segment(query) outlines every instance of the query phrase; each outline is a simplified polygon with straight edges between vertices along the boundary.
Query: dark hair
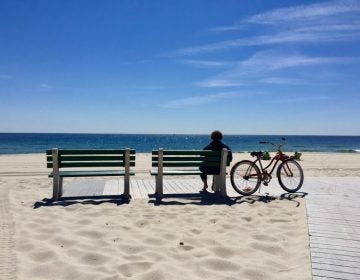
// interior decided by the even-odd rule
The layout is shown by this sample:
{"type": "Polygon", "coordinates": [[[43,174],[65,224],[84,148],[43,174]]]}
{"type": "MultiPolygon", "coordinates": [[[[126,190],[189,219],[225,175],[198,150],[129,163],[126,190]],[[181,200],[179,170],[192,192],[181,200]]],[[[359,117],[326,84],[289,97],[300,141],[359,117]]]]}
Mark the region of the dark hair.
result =
{"type": "Polygon", "coordinates": [[[215,141],[219,141],[222,140],[223,136],[223,135],[220,131],[216,130],[217,131],[213,131],[211,134],[211,139],[215,141]]]}

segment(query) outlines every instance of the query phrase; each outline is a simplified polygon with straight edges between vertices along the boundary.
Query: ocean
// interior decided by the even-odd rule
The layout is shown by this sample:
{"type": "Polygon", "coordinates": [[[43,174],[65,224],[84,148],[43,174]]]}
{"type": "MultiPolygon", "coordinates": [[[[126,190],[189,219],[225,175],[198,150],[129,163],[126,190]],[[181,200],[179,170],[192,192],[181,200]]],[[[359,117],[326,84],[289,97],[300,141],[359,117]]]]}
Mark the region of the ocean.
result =
{"type": "MultiPolygon", "coordinates": [[[[0,133],[0,154],[44,153],[48,149],[55,147],[60,148],[132,148],[139,152],[150,152],[154,149],[162,148],[167,149],[202,149],[209,141],[209,135],[175,135],[165,134],[161,135],[141,134],[85,134],[41,133],[0,133]]],[[[281,138],[285,137],[287,142],[283,149],[284,151],[295,152],[334,152],[353,153],[360,152],[360,136],[296,136],[254,135],[224,135],[223,142],[230,146],[234,152],[245,152],[261,150],[266,151],[274,151],[273,147],[269,145],[261,145],[258,141],[268,141],[276,143],[281,143],[281,138]]]]}

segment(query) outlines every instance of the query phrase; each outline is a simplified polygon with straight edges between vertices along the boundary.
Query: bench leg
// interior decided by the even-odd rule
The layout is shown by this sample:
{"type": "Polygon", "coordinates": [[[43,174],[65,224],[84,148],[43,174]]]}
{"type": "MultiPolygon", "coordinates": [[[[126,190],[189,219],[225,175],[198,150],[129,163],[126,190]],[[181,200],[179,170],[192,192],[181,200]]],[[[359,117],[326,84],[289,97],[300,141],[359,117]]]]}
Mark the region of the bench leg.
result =
{"type": "Polygon", "coordinates": [[[131,198],[130,191],[130,181],[128,177],[126,176],[125,175],[124,182],[124,194],[123,192],[124,197],[128,199],[131,198]]]}
{"type": "Polygon", "coordinates": [[[60,193],[60,177],[58,176],[54,176],[53,179],[53,198],[52,196],[53,201],[55,201],[59,200],[61,194],[60,193]]]}
{"type": "Polygon", "coordinates": [[[63,177],[59,177],[59,199],[63,194],[63,177]]]}
{"type": "Polygon", "coordinates": [[[219,175],[214,175],[213,191],[221,194],[221,196],[227,196],[226,187],[226,177],[219,175]]]}
{"type": "Polygon", "coordinates": [[[156,176],[156,182],[155,191],[155,195],[157,198],[161,198],[163,195],[163,180],[162,176],[156,176]]]}

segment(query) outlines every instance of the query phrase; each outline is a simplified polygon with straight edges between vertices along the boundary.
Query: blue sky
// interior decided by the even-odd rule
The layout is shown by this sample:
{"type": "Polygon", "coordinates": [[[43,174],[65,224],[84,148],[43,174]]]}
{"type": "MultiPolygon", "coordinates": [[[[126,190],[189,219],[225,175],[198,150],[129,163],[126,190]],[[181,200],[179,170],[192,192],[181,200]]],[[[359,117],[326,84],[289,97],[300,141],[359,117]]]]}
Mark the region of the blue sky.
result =
{"type": "Polygon", "coordinates": [[[288,1],[192,0],[178,1],[172,0],[138,1],[134,0],[110,1],[35,1],[1,0],[0,5],[0,132],[169,133],[183,133],[206,134],[217,128],[228,134],[281,134],[360,135],[360,1],[350,0],[328,1],[288,1]]]}

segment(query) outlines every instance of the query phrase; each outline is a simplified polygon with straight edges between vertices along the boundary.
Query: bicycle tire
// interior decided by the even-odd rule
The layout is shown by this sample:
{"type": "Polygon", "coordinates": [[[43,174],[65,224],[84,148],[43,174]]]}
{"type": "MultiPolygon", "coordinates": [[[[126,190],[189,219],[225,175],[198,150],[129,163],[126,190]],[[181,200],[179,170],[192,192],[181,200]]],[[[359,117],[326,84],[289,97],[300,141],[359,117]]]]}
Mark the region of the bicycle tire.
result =
{"type": "Polygon", "coordinates": [[[281,187],[286,191],[290,193],[294,193],[296,192],[302,187],[304,179],[304,175],[303,170],[299,163],[292,159],[284,161],[280,164],[277,170],[277,173],[278,181],[281,187]]]}
{"type": "Polygon", "coordinates": [[[248,160],[244,160],[235,164],[232,168],[230,172],[230,177],[232,186],[236,192],[240,194],[245,196],[253,194],[257,191],[261,183],[261,173],[258,167],[254,162],[248,160]],[[253,171],[254,169],[254,173],[248,173],[253,171]]]}

